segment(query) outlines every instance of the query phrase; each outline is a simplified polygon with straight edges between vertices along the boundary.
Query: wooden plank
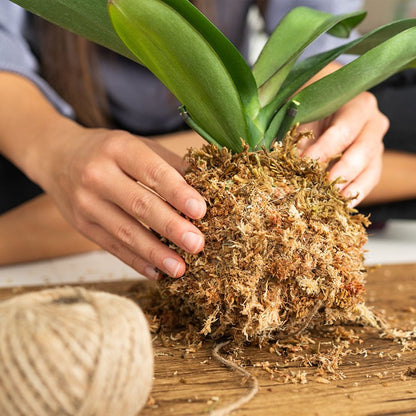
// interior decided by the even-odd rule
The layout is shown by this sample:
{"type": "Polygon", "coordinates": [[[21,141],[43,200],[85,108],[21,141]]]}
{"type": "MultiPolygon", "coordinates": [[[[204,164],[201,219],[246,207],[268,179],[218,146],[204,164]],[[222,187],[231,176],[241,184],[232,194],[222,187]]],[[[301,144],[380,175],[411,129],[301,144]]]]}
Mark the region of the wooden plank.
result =
{"type": "MultiPolygon", "coordinates": [[[[307,384],[283,384],[260,368],[246,368],[258,377],[260,385],[259,393],[252,401],[233,413],[237,415],[343,415],[369,415],[378,416],[416,414],[416,377],[408,377],[403,381],[403,375],[407,369],[416,367],[416,351],[401,352],[401,346],[379,337],[372,331],[364,331],[362,348],[367,349],[369,355],[365,358],[360,355],[347,357],[341,368],[346,377],[328,384],[317,383],[312,375],[307,384]]],[[[212,357],[212,343],[206,343],[199,351],[186,353],[185,346],[172,341],[168,347],[156,339],[155,344],[155,379],[152,394],[152,403],[142,411],[142,415],[201,415],[234,401],[248,390],[250,383],[242,384],[242,376],[226,368],[212,357]]],[[[416,325],[416,264],[409,265],[384,266],[369,274],[367,287],[368,303],[385,312],[398,325],[409,328],[416,325]]],[[[129,296],[135,284],[131,282],[89,284],[84,286],[129,296]]],[[[254,362],[267,361],[272,362],[274,355],[267,351],[251,347],[244,350],[244,356],[254,362]]],[[[300,367],[295,362],[291,368],[295,371],[306,371],[313,375],[314,369],[300,367]]],[[[16,290],[1,289],[0,299],[10,297],[16,290]]],[[[34,288],[17,290],[22,293],[34,288]]]]}

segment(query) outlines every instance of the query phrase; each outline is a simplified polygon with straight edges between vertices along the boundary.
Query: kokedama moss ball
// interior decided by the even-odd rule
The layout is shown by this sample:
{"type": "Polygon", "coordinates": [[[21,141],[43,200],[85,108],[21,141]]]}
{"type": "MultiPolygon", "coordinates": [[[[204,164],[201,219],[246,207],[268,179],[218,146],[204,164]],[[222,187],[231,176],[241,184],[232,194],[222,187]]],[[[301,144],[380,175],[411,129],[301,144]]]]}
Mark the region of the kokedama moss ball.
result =
{"type": "Polygon", "coordinates": [[[153,360],[152,345],[146,319],[140,309],[131,301],[108,293],[87,291],[81,288],[68,287],[25,294],[0,303],[0,415],[5,416],[9,415],[54,416],[59,415],[78,416],[111,415],[135,416],[145,403],[151,389],[153,373],[153,360]]]}
{"type": "Polygon", "coordinates": [[[190,166],[185,179],[205,197],[208,207],[207,215],[201,220],[194,222],[205,235],[206,243],[203,253],[190,255],[173,246],[184,257],[188,267],[185,277],[178,279],[164,278],[161,283],[161,293],[168,306],[178,311],[184,322],[194,322],[202,334],[216,337],[227,335],[243,339],[261,339],[293,333],[300,330],[310,322],[325,321],[354,317],[363,301],[362,296],[366,273],[363,261],[367,219],[349,206],[334,184],[328,181],[326,170],[315,161],[299,158],[295,142],[305,135],[292,131],[283,144],[277,144],[271,152],[262,151],[251,153],[246,150],[240,154],[232,154],[224,148],[220,151],[211,145],[199,150],[191,150],[188,156],[190,166]]]}

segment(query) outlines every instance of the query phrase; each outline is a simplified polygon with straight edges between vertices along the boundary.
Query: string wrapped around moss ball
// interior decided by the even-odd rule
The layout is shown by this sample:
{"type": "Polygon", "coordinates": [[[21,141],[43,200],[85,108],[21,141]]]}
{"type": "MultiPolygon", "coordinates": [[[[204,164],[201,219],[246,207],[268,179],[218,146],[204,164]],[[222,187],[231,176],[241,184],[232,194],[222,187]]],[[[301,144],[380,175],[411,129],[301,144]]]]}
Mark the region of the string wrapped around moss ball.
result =
{"type": "Polygon", "coordinates": [[[20,295],[0,303],[0,415],[5,416],[18,415],[45,416],[60,415],[77,416],[112,415],[135,416],[144,405],[151,389],[153,373],[153,356],[151,339],[146,320],[139,307],[131,301],[108,293],[90,291],[80,288],[66,287],[20,295]]]}
{"type": "Polygon", "coordinates": [[[160,288],[164,301],[170,308],[181,312],[174,315],[195,324],[203,334],[218,337],[229,335],[236,339],[266,339],[299,332],[311,322],[356,318],[363,302],[364,283],[366,272],[363,262],[364,246],[367,240],[365,227],[369,220],[348,205],[348,201],[328,179],[326,170],[316,161],[299,157],[295,143],[306,135],[292,130],[283,143],[277,144],[272,151],[249,152],[246,148],[241,154],[233,154],[225,148],[219,150],[210,144],[199,150],[191,150],[188,155],[189,169],[185,179],[204,196],[208,206],[207,216],[193,223],[205,234],[206,241],[204,251],[197,255],[188,254],[176,246],[170,245],[184,257],[188,267],[185,277],[179,279],[163,278],[160,288]]]}

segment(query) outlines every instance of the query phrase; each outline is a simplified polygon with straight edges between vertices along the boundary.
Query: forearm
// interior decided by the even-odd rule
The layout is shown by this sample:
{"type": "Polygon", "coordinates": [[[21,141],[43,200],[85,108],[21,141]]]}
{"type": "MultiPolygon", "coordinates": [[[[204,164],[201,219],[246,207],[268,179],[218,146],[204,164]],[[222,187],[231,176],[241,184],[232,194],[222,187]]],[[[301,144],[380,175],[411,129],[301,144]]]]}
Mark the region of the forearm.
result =
{"type": "Polygon", "coordinates": [[[59,114],[32,82],[18,75],[0,71],[0,88],[2,95],[0,102],[0,152],[30,177],[34,181],[42,186],[42,173],[50,154],[60,143],[54,132],[76,125],[72,121],[59,114]]]}
{"type": "Polygon", "coordinates": [[[49,196],[42,195],[0,216],[0,265],[12,264],[74,254],[99,249],[96,245],[77,232],[66,222],[49,196]]]}
{"type": "Polygon", "coordinates": [[[416,155],[414,154],[387,150],[383,156],[383,166],[380,181],[365,199],[362,205],[371,205],[389,202],[412,199],[416,199],[416,155]]]}
{"type": "MultiPolygon", "coordinates": [[[[65,142],[62,136],[67,130],[72,130],[78,127],[76,123],[59,114],[32,82],[18,75],[0,71],[0,88],[2,92],[2,99],[0,103],[0,152],[9,159],[33,180],[42,185],[43,179],[41,174],[44,169],[43,164],[49,160],[49,156],[58,146],[62,146],[65,142]]],[[[183,157],[189,147],[200,147],[205,141],[193,131],[188,130],[155,137],[145,141],[150,144],[157,143],[153,146],[158,153],[163,153],[164,149],[183,157]],[[159,144],[164,147],[158,152],[159,144]]]]}

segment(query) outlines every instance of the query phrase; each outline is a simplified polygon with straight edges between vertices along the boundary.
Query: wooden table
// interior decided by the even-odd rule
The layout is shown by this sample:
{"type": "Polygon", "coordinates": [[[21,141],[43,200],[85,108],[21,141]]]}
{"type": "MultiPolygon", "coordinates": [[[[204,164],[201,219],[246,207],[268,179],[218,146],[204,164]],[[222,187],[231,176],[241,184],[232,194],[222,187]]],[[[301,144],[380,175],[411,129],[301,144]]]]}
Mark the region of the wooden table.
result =
{"type": "MultiPolygon", "coordinates": [[[[347,378],[327,384],[322,384],[312,380],[306,384],[283,384],[271,379],[268,373],[260,369],[249,369],[259,379],[260,389],[255,398],[232,415],[358,415],[384,416],[391,415],[416,415],[416,376],[403,378],[403,374],[410,368],[416,370],[416,351],[401,352],[401,346],[380,338],[373,332],[364,336],[364,346],[368,351],[368,357],[346,358],[341,369],[347,378]],[[383,358],[378,354],[384,352],[383,358]],[[401,354],[399,359],[397,353],[401,354]]],[[[159,341],[155,342],[155,377],[154,386],[151,396],[152,402],[142,411],[141,415],[201,415],[208,414],[210,410],[228,404],[246,392],[248,387],[241,384],[242,375],[228,369],[212,358],[212,344],[208,343],[196,352],[186,353],[181,345],[170,347],[163,347],[159,341]]],[[[367,286],[368,304],[374,305],[378,310],[384,310],[387,315],[397,318],[403,327],[411,327],[416,325],[416,265],[406,265],[384,266],[370,273],[367,286]]],[[[86,286],[124,295],[128,293],[134,283],[130,282],[121,283],[105,283],[86,286]]],[[[271,361],[272,355],[267,351],[260,351],[256,348],[248,348],[244,353],[254,361],[271,361]]],[[[12,289],[1,289],[0,300],[11,296],[17,291],[12,289]]],[[[18,289],[18,292],[36,289],[18,289]]],[[[303,369],[295,366],[296,371],[303,369]]]]}

